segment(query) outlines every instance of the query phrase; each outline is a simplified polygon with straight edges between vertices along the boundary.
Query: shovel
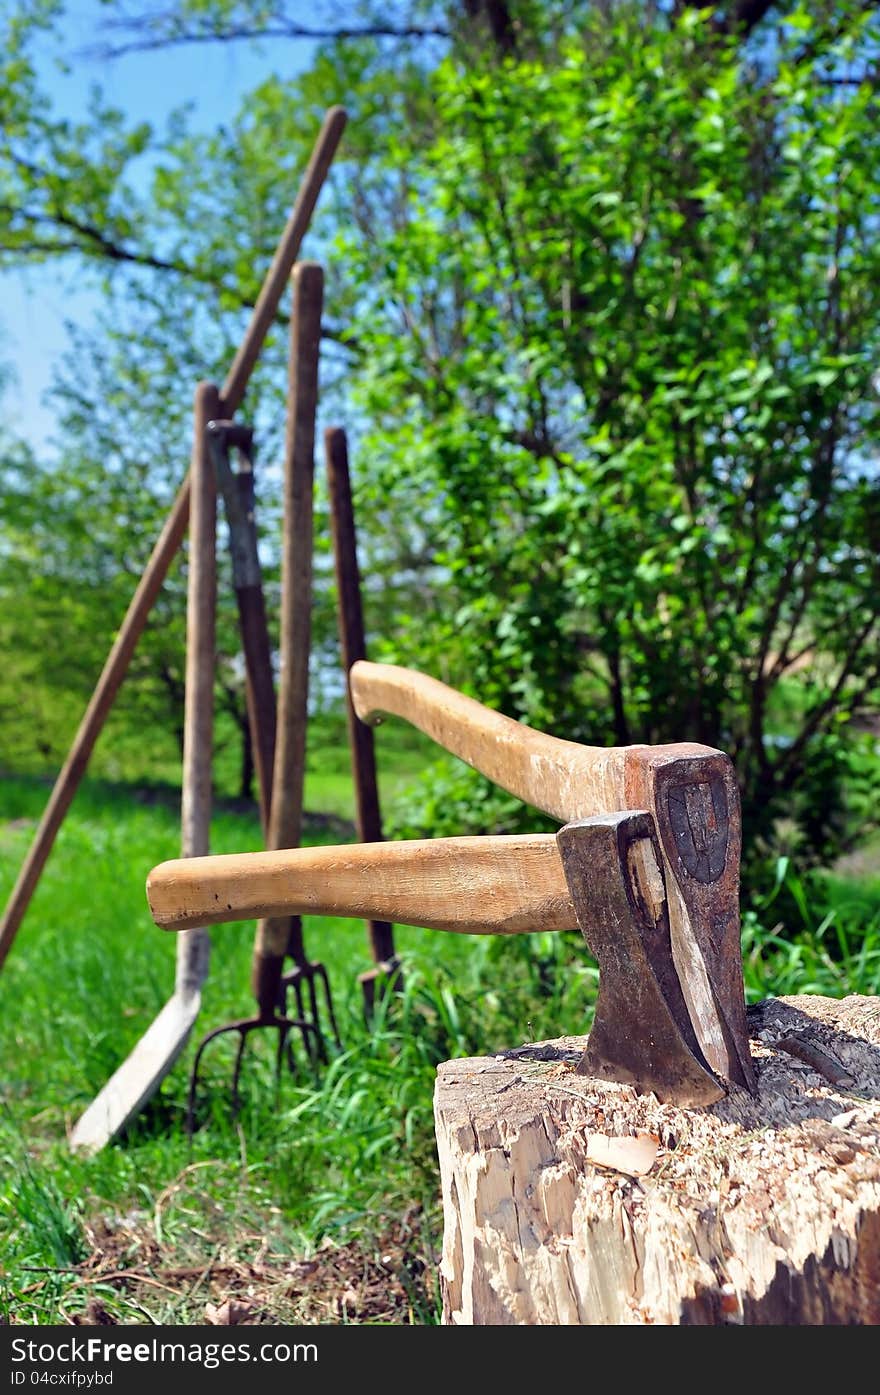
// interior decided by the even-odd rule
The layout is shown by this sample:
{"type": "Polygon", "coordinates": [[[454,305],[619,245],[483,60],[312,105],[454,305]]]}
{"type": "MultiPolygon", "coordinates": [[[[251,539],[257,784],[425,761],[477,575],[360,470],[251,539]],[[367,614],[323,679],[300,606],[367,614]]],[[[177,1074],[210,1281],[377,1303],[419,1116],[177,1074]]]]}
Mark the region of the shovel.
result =
{"type": "MultiPolygon", "coordinates": [[[[206,438],[207,423],[219,414],[220,396],[214,384],[200,382],[195,393],[193,449],[190,476],[190,537],[187,612],[187,642],[181,840],[183,857],[199,857],[208,854],[211,806],[216,580],[216,485],[206,438]]],[[[208,971],[210,948],[209,932],[202,927],[185,931],[177,947],[174,993],[134,1049],[76,1123],[70,1138],[71,1148],[94,1152],[114,1137],[150,1098],[185,1046],[200,1009],[202,987],[208,971]]]]}

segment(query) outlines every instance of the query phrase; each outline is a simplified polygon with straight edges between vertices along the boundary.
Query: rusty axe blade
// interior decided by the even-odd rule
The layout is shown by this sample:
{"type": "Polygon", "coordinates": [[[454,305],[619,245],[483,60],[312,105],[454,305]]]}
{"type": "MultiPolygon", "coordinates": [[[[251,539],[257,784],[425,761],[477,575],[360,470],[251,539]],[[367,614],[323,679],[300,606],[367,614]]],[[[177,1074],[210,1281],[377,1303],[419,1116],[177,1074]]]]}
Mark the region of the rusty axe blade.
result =
{"type": "Polygon", "coordinates": [[[705,1105],[721,1098],[725,1090],[710,1071],[695,1034],[673,962],[662,860],[652,815],[638,810],[567,825],[559,834],[453,838],[207,857],[161,864],[150,873],[147,888],[153,918],[165,928],[184,929],[190,924],[290,913],[375,918],[455,932],[516,934],[579,928],[600,965],[600,992],[583,1068],[589,1074],[626,1083],[682,1105],[705,1105]]]}
{"type": "Polygon", "coordinates": [[[725,1094],[702,1054],[674,964],[666,890],[661,853],[652,816],[644,811],[628,811],[567,824],[556,836],[568,887],[584,938],[600,969],[598,999],[588,1044],[577,1070],[583,1074],[630,1084],[640,1092],[654,1092],[660,1100],[690,1106],[712,1104],[725,1094]]]}

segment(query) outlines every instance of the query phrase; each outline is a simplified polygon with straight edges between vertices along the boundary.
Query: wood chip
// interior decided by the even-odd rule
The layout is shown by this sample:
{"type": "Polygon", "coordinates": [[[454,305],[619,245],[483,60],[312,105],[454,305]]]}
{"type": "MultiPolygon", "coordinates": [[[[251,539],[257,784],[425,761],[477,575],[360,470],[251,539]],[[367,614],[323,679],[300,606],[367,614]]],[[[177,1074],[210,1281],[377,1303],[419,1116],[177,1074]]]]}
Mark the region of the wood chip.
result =
{"type": "Polygon", "coordinates": [[[347,1287],[339,1297],[337,1301],[337,1307],[339,1312],[342,1317],[347,1317],[358,1312],[360,1307],[360,1296],[357,1290],[352,1287],[347,1287]]]}
{"type": "Polygon", "coordinates": [[[852,1162],[855,1157],[855,1152],[853,1148],[844,1143],[831,1142],[826,1146],[826,1150],[829,1154],[838,1164],[845,1165],[852,1162]]]}
{"type": "Polygon", "coordinates": [[[855,1118],[857,1113],[857,1109],[851,1109],[833,1116],[830,1122],[835,1127],[841,1129],[846,1129],[851,1125],[855,1118]]]}
{"type": "Polygon", "coordinates": [[[616,1171],[632,1177],[642,1176],[650,1172],[659,1151],[659,1139],[657,1135],[639,1131],[635,1136],[610,1137],[602,1134],[591,1134],[587,1142],[586,1157],[594,1165],[616,1171]]]}
{"type": "Polygon", "coordinates": [[[720,1286],[720,1311],[726,1316],[738,1314],[740,1307],[740,1301],[737,1293],[733,1285],[729,1283],[725,1283],[720,1286]]]}
{"type": "Polygon", "coordinates": [[[211,1325],[243,1325],[252,1320],[255,1315],[254,1308],[250,1304],[228,1297],[224,1302],[218,1305],[208,1302],[205,1306],[205,1314],[206,1322],[211,1325]]]}

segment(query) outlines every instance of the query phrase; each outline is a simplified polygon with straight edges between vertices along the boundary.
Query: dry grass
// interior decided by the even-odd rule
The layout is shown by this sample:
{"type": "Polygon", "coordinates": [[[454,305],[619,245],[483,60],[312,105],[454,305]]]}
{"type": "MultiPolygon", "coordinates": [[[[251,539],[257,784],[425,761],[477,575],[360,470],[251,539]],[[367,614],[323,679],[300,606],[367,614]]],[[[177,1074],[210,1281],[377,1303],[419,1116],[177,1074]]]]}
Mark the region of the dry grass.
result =
{"type": "MultiPolygon", "coordinates": [[[[178,1228],[169,1240],[162,1237],[161,1209],[158,1205],[152,1216],[136,1213],[118,1217],[99,1214],[83,1223],[89,1251],[83,1261],[64,1272],[64,1296],[57,1303],[58,1320],[73,1325],[213,1324],[218,1325],[374,1323],[384,1325],[422,1325],[425,1312],[436,1303],[436,1256],[430,1250],[420,1209],[415,1207],[398,1219],[387,1219],[378,1235],[336,1243],[326,1236],[314,1251],[291,1256],[279,1227],[269,1224],[259,1229],[240,1228],[230,1240],[228,1224],[218,1226],[217,1235],[195,1228],[184,1238],[178,1228]]],[[[60,1276],[58,1267],[32,1268],[33,1279],[20,1293],[19,1316],[10,1315],[10,1323],[28,1323],[28,1299],[39,1308],[60,1276]]],[[[169,1192],[183,1194],[194,1184],[193,1169],[187,1167],[169,1192]]]]}

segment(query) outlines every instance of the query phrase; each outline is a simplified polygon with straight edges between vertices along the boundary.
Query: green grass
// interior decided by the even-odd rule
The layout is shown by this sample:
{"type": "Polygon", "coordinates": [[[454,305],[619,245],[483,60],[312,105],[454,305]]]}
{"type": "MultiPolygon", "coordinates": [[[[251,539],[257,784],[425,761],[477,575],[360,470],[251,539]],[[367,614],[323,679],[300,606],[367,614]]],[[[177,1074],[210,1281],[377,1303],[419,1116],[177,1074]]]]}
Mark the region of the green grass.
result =
{"type": "MultiPolygon", "coordinates": [[[[400,1255],[393,1279],[395,1321],[435,1322],[439,1202],[431,1107],[435,1065],[451,1056],[496,1049],[584,1023],[592,1000],[596,975],[577,937],[531,937],[531,944],[460,938],[400,927],[396,937],[407,975],[405,996],[381,1003],[371,1030],[366,1026],[357,974],[371,964],[364,926],[355,921],[305,920],[307,949],[328,967],[343,1044],[321,1071],[311,1071],[298,1044],[299,1072],[275,1087],[274,1040],[257,1040],[245,1059],[242,1115],[234,1122],[228,1109],[233,1038],[212,1045],[200,1100],[200,1128],[189,1142],[183,1124],[195,1039],[125,1138],[91,1159],[72,1154],[65,1141],[73,1124],[159,1011],[173,987],[174,939],[152,925],[143,884],[150,866],[179,852],[178,793],[164,786],[143,790],[86,780],[63,827],[2,977],[0,1153],[5,1163],[0,1191],[0,1315],[21,1322],[56,1322],[96,1296],[121,1321],[202,1322],[205,1298],[222,1296],[213,1280],[176,1298],[156,1285],[181,1268],[235,1277],[263,1245],[266,1274],[282,1275],[294,1257],[358,1252],[358,1264],[376,1264],[389,1250],[400,1255]],[[115,1269],[143,1269],[157,1283],[103,1283],[102,1253],[112,1255],[115,1269]],[[572,961],[574,973],[558,974],[562,961],[572,961]]],[[[249,979],[253,924],[217,927],[199,1031],[250,1012],[249,979]]],[[[0,782],[0,899],[7,896],[49,792],[44,781],[8,778],[0,782]]],[[[222,806],[211,827],[213,851],[245,851],[262,843],[256,814],[222,806]]],[[[335,755],[312,769],[307,809],[317,800],[344,816],[352,807],[335,755]]],[[[321,1313],[311,1299],[268,1281],[263,1311],[281,1322],[321,1313]]],[[[338,841],[341,826],[308,818],[306,841],[338,841]]],[[[407,751],[387,762],[382,791],[403,782],[407,751]]]]}
{"type": "Polygon", "coordinates": [[[849,993],[877,994],[880,990],[880,880],[870,872],[857,879],[816,873],[800,878],[785,857],[779,859],[774,887],[744,910],[742,936],[746,995],[749,1002],[771,995],[820,994],[839,998],[849,993]]]}
{"type": "MultiPolygon", "coordinates": [[[[195,1039],[125,1138],[90,1159],[72,1154],[65,1140],[73,1123],[149,1025],[173,988],[174,940],[153,926],[146,907],[143,882],[149,867],[179,851],[178,792],[163,784],[147,790],[89,780],[75,800],[2,976],[0,1127],[0,1320],[52,1323],[98,1308],[119,1322],[204,1322],[205,1302],[234,1293],[277,1322],[346,1320],[428,1324],[439,1320],[435,1277],[440,1235],[439,1186],[432,1125],[432,1092],[437,1062],[582,1030],[588,1026],[598,976],[577,935],[468,938],[402,928],[396,931],[407,983],[403,997],[381,1001],[371,1029],[364,1022],[357,973],[370,965],[365,932],[359,921],[305,920],[308,953],[328,965],[343,1045],[320,1071],[312,1071],[297,1043],[298,1072],[275,1083],[272,1042],[264,1039],[247,1052],[238,1121],[228,1110],[232,1038],[210,1048],[195,1136],[188,1140],[183,1119],[195,1039]],[[354,1308],[338,1306],[340,1291],[360,1294],[354,1308]]],[[[777,886],[743,918],[746,979],[750,999],[778,992],[875,993],[880,989],[880,899],[869,877],[860,900],[829,883],[820,897],[783,869],[777,886]]],[[[251,1009],[248,988],[253,925],[217,928],[198,1033],[251,1009]]],[[[38,779],[0,779],[0,899],[7,896],[49,791],[38,779]]],[[[351,814],[345,752],[324,744],[312,758],[306,804],[313,813],[351,814]]],[[[213,851],[242,851],[261,846],[256,813],[225,804],[213,820],[213,851]]],[[[382,782],[385,798],[401,788],[421,757],[420,747],[385,743],[382,782]]],[[[311,817],[306,841],[337,841],[344,826],[311,817]]]]}

